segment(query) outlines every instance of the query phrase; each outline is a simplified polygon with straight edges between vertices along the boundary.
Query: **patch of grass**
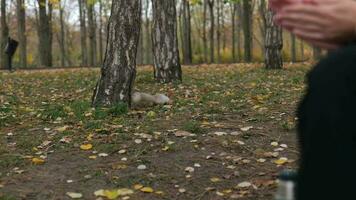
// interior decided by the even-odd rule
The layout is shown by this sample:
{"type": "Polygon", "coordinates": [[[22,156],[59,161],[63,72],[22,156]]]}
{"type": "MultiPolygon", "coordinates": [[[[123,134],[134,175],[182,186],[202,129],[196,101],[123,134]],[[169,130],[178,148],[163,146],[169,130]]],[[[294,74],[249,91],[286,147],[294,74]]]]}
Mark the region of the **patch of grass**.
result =
{"type": "Polygon", "coordinates": [[[63,118],[67,116],[67,113],[66,113],[63,105],[49,105],[45,107],[42,113],[43,116],[47,119],[55,120],[56,119],[60,117],[61,118],[63,118]]]}
{"type": "Polygon", "coordinates": [[[202,133],[203,133],[204,130],[200,127],[200,123],[196,121],[192,120],[190,120],[183,124],[182,130],[197,134],[202,133]]]}
{"type": "Polygon", "coordinates": [[[24,162],[24,161],[21,157],[17,155],[8,154],[4,154],[0,156],[0,168],[4,168],[8,169],[10,168],[23,166],[24,162]]]}
{"type": "Polygon", "coordinates": [[[84,117],[85,112],[89,111],[89,110],[91,107],[90,103],[87,101],[76,101],[72,103],[70,107],[73,111],[74,115],[79,119],[83,119],[84,117]]]}
{"type": "Polygon", "coordinates": [[[17,198],[11,195],[4,194],[4,195],[3,197],[1,193],[0,196],[0,200],[16,200],[17,198]]]}
{"type": "Polygon", "coordinates": [[[102,122],[100,121],[94,120],[96,121],[88,121],[84,124],[84,128],[90,130],[100,129],[102,126],[102,122]]]}
{"type": "Polygon", "coordinates": [[[125,103],[119,103],[115,105],[110,108],[108,112],[109,112],[109,114],[115,117],[123,115],[128,113],[128,105],[125,103]]]}

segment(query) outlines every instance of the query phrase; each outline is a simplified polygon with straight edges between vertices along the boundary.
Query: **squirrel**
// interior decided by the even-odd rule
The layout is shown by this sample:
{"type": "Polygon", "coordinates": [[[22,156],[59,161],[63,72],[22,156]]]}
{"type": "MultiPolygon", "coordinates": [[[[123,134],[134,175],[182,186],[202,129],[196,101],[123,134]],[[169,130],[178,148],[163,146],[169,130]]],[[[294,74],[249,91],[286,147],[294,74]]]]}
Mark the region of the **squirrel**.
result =
{"type": "Polygon", "coordinates": [[[171,102],[170,98],[163,94],[159,94],[153,95],[145,93],[139,92],[134,92],[132,95],[132,101],[134,105],[154,104],[164,105],[165,104],[171,103],[171,102]]]}

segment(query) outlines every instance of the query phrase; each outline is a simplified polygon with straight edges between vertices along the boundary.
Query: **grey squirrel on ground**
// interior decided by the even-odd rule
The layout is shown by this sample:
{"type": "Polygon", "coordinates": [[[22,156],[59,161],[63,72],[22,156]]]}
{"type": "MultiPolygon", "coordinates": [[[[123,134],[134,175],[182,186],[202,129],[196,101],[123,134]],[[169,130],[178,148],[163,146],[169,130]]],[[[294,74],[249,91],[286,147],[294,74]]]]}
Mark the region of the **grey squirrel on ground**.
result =
{"type": "Polygon", "coordinates": [[[153,95],[146,93],[138,92],[134,92],[132,95],[132,103],[135,105],[155,104],[163,105],[171,102],[170,98],[163,94],[157,94],[153,95]]]}

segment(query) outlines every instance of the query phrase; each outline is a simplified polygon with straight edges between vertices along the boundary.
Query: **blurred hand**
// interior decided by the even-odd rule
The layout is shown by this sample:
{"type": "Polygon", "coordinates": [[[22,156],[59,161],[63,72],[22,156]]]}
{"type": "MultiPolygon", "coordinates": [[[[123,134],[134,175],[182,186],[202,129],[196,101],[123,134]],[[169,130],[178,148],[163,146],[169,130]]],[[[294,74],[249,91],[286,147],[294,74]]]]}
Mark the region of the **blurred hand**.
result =
{"type": "Polygon", "coordinates": [[[356,2],[349,0],[313,0],[313,4],[298,3],[286,5],[278,11],[275,19],[276,23],[292,32],[297,36],[318,47],[329,49],[334,49],[352,40],[356,39],[356,2]]]}

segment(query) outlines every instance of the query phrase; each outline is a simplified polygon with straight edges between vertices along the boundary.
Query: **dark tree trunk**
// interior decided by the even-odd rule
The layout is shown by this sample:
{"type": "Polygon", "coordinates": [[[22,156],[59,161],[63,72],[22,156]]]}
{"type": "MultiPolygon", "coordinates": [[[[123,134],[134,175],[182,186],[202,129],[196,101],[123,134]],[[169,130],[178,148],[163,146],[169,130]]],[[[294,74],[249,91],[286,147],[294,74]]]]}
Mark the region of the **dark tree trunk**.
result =
{"type": "Polygon", "coordinates": [[[97,60],[96,58],[97,54],[96,47],[97,49],[96,42],[96,30],[94,12],[94,4],[93,2],[89,2],[87,5],[88,14],[88,18],[89,36],[89,65],[93,67],[94,66],[97,64],[97,60]]]}
{"type": "Polygon", "coordinates": [[[86,21],[85,6],[86,4],[82,1],[84,0],[78,0],[79,6],[80,27],[81,46],[81,65],[84,66],[88,66],[88,59],[87,42],[87,38],[86,21]]]}
{"type": "Polygon", "coordinates": [[[19,41],[20,62],[20,67],[22,68],[26,68],[27,66],[27,45],[26,28],[26,24],[25,7],[24,0],[17,0],[17,21],[18,19],[17,29],[18,33],[17,33],[19,41]]]}
{"type": "Polygon", "coordinates": [[[231,6],[231,14],[232,30],[232,53],[233,63],[235,63],[237,62],[236,51],[236,18],[237,4],[234,2],[232,2],[230,6],[231,6]]]}
{"type": "Polygon", "coordinates": [[[282,32],[281,28],[277,26],[273,23],[273,12],[271,11],[267,11],[266,14],[266,20],[267,20],[265,44],[265,67],[268,69],[280,69],[283,67],[282,52],[283,45],[282,32]]]}
{"type": "Polygon", "coordinates": [[[215,29],[214,28],[215,24],[214,13],[214,0],[207,0],[208,2],[210,18],[210,63],[214,63],[215,61],[214,56],[215,52],[214,45],[214,33],[215,29]]]}
{"type": "Polygon", "coordinates": [[[153,0],[153,31],[152,35],[154,58],[154,75],[157,82],[163,83],[167,83],[177,81],[182,81],[182,74],[179,56],[178,40],[177,33],[177,22],[176,13],[175,0],[153,0]]]}
{"type": "Polygon", "coordinates": [[[103,9],[103,5],[102,0],[99,0],[99,63],[101,64],[103,60],[103,15],[102,13],[103,9]]]}
{"type": "Polygon", "coordinates": [[[39,46],[38,51],[39,49],[39,57],[40,65],[45,67],[49,67],[52,66],[51,44],[50,20],[47,11],[46,5],[46,0],[38,0],[39,10],[39,21],[38,28],[39,46]]]}
{"type": "Polygon", "coordinates": [[[112,2],[112,8],[111,15],[108,26],[108,34],[107,47],[103,64],[101,71],[101,77],[97,84],[93,97],[93,106],[111,106],[123,102],[131,106],[131,96],[136,74],[136,58],[140,32],[141,22],[141,0],[116,0],[112,2]]]}
{"type": "Polygon", "coordinates": [[[217,3],[217,31],[216,29],[217,35],[217,62],[220,63],[221,63],[221,44],[220,46],[221,38],[221,11],[220,13],[221,5],[221,1],[218,0],[217,3]]]}
{"type": "Polygon", "coordinates": [[[1,0],[1,51],[0,49],[1,55],[1,68],[3,68],[4,69],[8,67],[9,62],[7,54],[5,52],[5,48],[8,40],[9,34],[9,30],[7,22],[6,7],[6,0],[1,0]]]}
{"type": "Polygon", "coordinates": [[[244,61],[247,62],[251,62],[252,60],[252,25],[251,23],[252,7],[251,3],[252,4],[251,0],[243,0],[243,23],[244,41],[244,61]]]}
{"type": "Polygon", "coordinates": [[[61,60],[61,65],[62,67],[66,66],[65,59],[66,61],[66,56],[65,39],[65,29],[63,15],[64,15],[64,11],[62,7],[61,6],[59,11],[60,13],[60,44],[61,60]]]}
{"type": "Polygon", "coordinates": [[[291,62],[293,63],[297,62],[297,58],[296,45],[296,38],[294,34],[291,34],[291,62]]]}
{"type": "Polygon", "coordinates": [[[204,62],[207,63],[208,61],[208,52],[207,35],[207,9],[208,5],[207,4],[207,0],[204,0],[204,4],[203,17],[203,45],[204,51],[203,49],[204,53],[204,62]]]}
{"type": "Polygon", "coordinates": [[[243,13],[242,9],[241,2],[238,2],[237,5],[237,11],[239,16],[237,35],[237,47],[238,61],[241,62],[242,60],[242,39],[241,35],[242,37],[241,31],[242,33],[242,23],[243,13]]]}
{"type": "Polygon", "coordinates": [[[191,22],[190,5],[188,0],[183,0],[182,5],[183,3],[183,30],[184,34],[183,43],[183,62],[186,64],[191,64],[192,62],[192,55],[191,36],[191,22]]]}
{"type": "Polygon", "coordinates": [[[53,66],[53,61],[52,57],[53,53],[53,5],[51,1],[48,1],[48,21],[49,37],[48,50],[49,50],[48,54],[49,54],[48,58],[49,66],[53,66]]]}

